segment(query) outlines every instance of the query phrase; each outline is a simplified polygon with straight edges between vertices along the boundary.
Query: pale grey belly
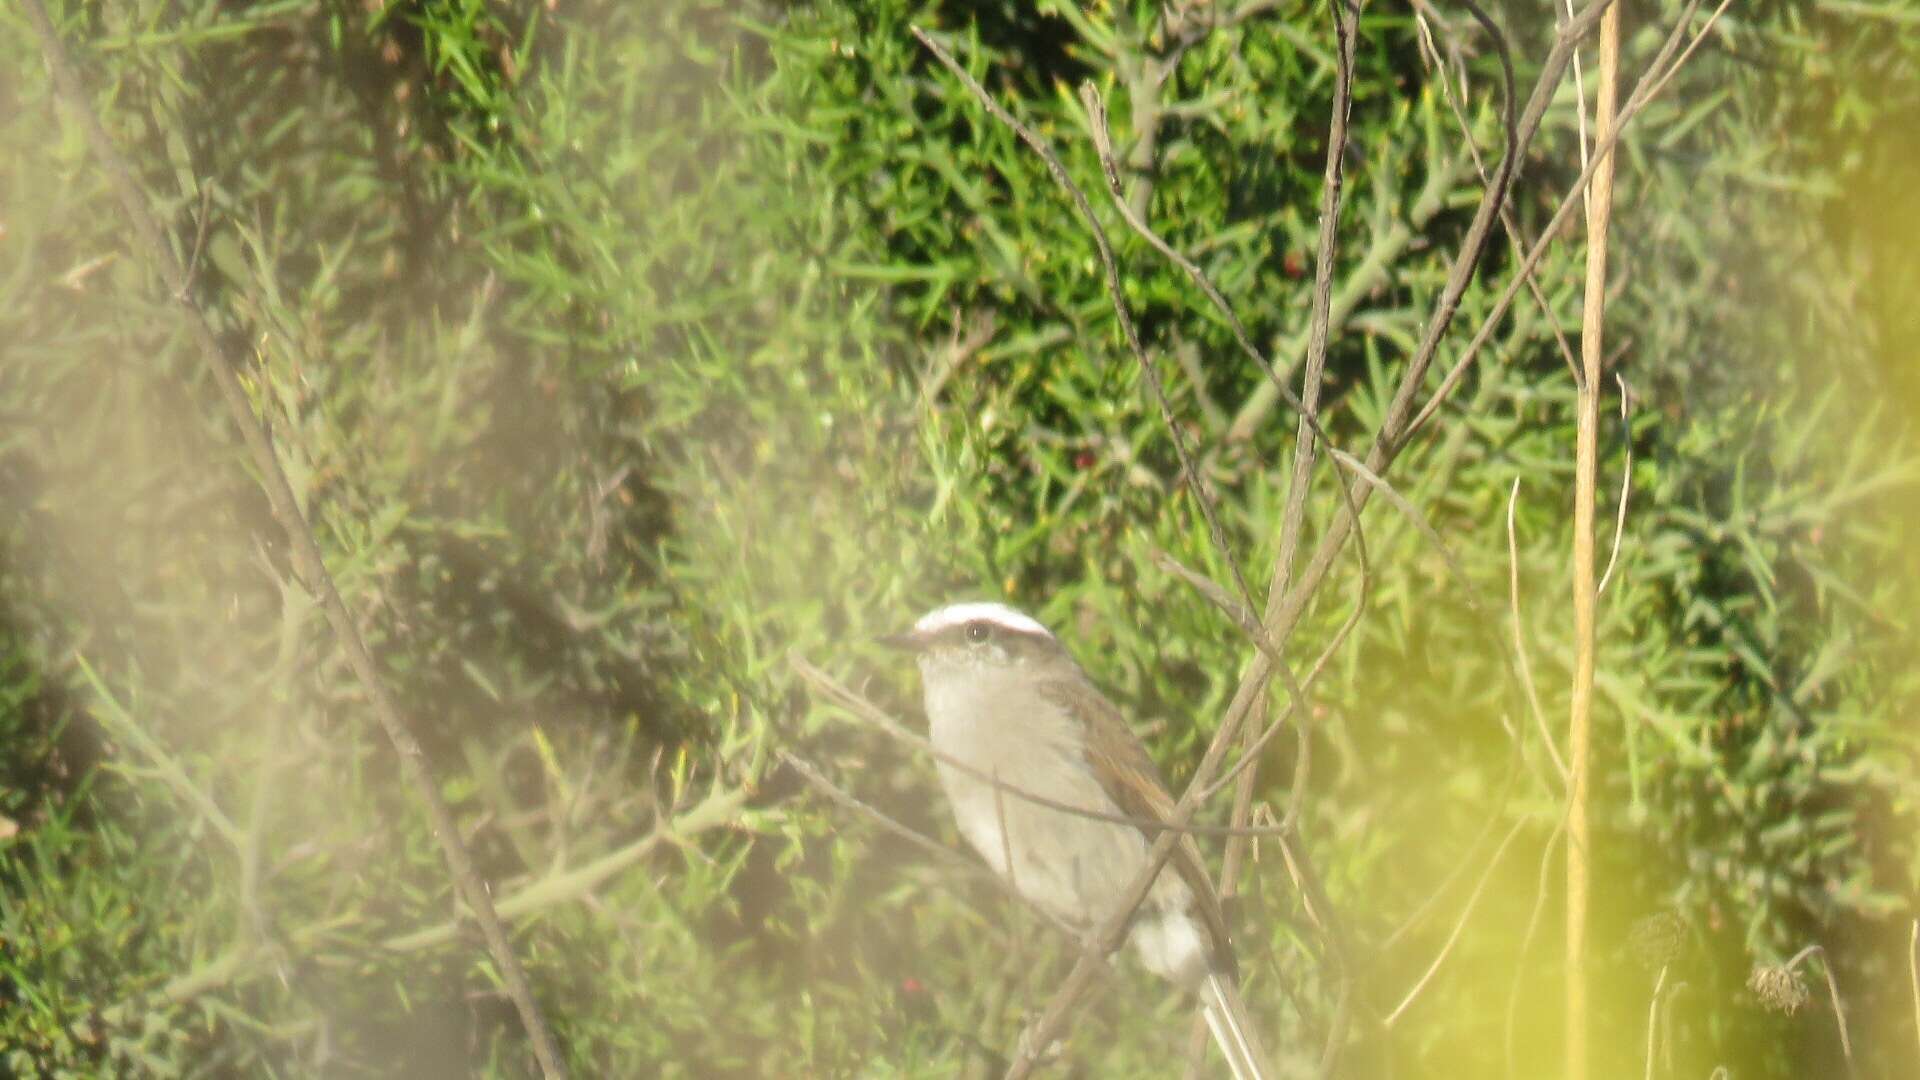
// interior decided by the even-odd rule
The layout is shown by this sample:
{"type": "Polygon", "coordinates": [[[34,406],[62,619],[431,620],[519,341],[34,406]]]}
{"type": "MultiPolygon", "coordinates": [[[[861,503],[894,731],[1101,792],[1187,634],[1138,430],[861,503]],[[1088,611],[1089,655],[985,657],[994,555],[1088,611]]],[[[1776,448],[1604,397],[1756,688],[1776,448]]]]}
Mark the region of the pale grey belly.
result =
{"type": "MultiPolygon", "coordinates": [[[[1087,928],[1110,915],[1145,865],[1149,846],[1144,834],[1133,826],[1084,817],[1034,803],[943,763],[938,768],[961,831],[971,846],[1021,894],[1062,921],[1087,928]]],[[[1056,802],[1108,814],[1121,813],[1077,753],[1043,746],[1028,745],[1023,754],[957,755],[1011,787],[1040,794],[1056,802]]],[[[1184,885],[1172,871],[1163,871],[1147,901],[1147,907],[1182,912],[1190,903],[1184,885]]]]}

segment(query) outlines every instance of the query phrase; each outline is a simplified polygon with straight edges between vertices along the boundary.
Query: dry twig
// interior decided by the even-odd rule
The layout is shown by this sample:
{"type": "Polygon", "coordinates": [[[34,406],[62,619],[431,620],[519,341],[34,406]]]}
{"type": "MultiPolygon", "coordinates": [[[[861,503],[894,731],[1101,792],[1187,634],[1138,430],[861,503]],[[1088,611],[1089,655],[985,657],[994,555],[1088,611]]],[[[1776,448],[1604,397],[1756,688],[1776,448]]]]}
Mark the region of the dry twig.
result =
{"type": "Polygon", "coordinates": [[[1567,766],[1559,751],[1539,701],[1525,640],[1520,608],[1518,559],[1515,516],[1520,480],[1516,478],[1511,490],[1506,517],[1509,552],[1510,587],[1510,616],[1513,632],[1513,646],[1530,710],[1543,743],[1564,785],[1569,777],[1567,766]]]}
{"type": "Polygon", "coordinates": [[[1620,493],[1617,505],[1615,528],[1608,561],[1596,588],[1596,599],[1604,594],[1618,562],[1631,493],[1633,454],[1630,418],[1630,394],[1624,379],[1615,371],[1615,380],[1620,392],[1620,409],[1624,455],[1620,493]]]}
{"type": "MultiPolygon", "coordinates": [[[[1497,206],[1504,199],[1518,167],[1518,159],[1537,132],[1555,86],[1564,73],[1574,43],[1590,30],[1610,0],[1595,0],[1584,13],[1558,33],[1514,134],[1514,152],[1503,158],[1451,266],[1445,286],[1419,346],[1394,395],[1364,464],[1373,472],[1382,476],[1404,445],[1414,397],[1424,381],[1438,347],[1490,237],[1497,206]]],[[[1348,518],[1338,517],[1331,521],[1300,578],[1265,615],[1270,638],[1282,644],[1299,622],[1352,531],[1348,518]]],[[[1229,707],[1227,726],[1233,726],[1260,700],[1273,671],[1257,657],[1229,707]]],[[[1356,501],[1364,505],[1369,489],[1356,491],[1356,501]]]]}
{"type": "Polygon", "coordinates": [[[1291,831],[1290,826],[1252,827],[1210,826],[1172,819],[1158,820],[1095,810],[1066,803],[1011,783],[938,749],[929,740],[905,727],[887,713],[795,652],[787,659],[797,675],[829,700],[845,708],[849,713],[900,742],[920,750],[942,764],[962,772],[1002,793],[1061,813],[1116,824],[1129,825],[1151,834],[1210,836],[1281,837],[1291,831]]]}
{"type": "Polygon", "coordinates": [[[1419,996],[1438,971],[1456,944],[1492,875],[1508,848],[1528,823],[1525,818],[1515,823],[1494,853],[1481,877],[1470,894],[1461,914],[1441,949],[1426,970],[1396,1008],[1382,1022],[1382,1027],[1391,1028],[1419,996]]]}
{"type": "Polygon", "coordinates": [[[1526,962],[1539,928],[1546,905],[1548,878],[1553,865],[1552,855],[1556,845],[1564,834],[1564,820],[1558,824],[1543,846],[1539,864],[1535,898],[1523,936],[1516,963],[1506,1011],[1503,1042],[1507,1075],[1513,1075],[1515,1071],[1515,1037],[1517,1015],[1521,989],[1528,970],[1526,962]]]}
{"type": "Polygon", "coordinates": [[[1910,934],[1909,954],[1910,984],[1915,1013],[1916,1037],[1920,1039],[1920,919],[1915,919],[1910,934]]]}
{"type": "Polygon", "coordinates": [[[1077,945],[1081,939],[1079,933],[1044,909],[1032,904],[1014,885],[1010,877],[1002,878],[983,863],[921,833],[834,783],[820,767],[792,752],[782,749],[778,753],[779,758],[808,784],[831,801],[862,816],[884,831],[932,854],[943,862],[972,876],[992,881],[1000,890],[1038,913],[1069,940],[1077,945]]]}
{"type": "MultiPolygon", "coordinates": [[[[1483,184],[1489,183],[1488,175],[1458,96],[1454,92],[1446,64],[1429,36],[1422,33],[1420,40],[1429,62],[1439,73],[1437,81],[1461,131],[1463,143],[1483,184]]],[[[1496,24],[1470,0],[1464,0],[1473,17],[1493,36],[1500,57],[1505,84],[1504,102],[1507,125],[1511,128],[1514,75],[1508,43],[1496,24]]],[[[1532,270],[1526,276],[1528,285],[1570,371],[1578,378],[1579,368],[1572,349],[1560,327],[1551,303],[1532,270]]],[[[1516,260],[1523,258],[1526,236],[1508,206],[1503,205],[1500,212],[1509,245],[1516,260]]],[[[1451,46],[1464,92],[1467,74],[1464,59],[1458,56],[1457,46],[1451,46]]],[[[1426,0],[1415,0],[1416,17],[1423,28],[1427,25],[1426,0]]],[[[1584,90],[1579,87],[1579,57],[1575,54],[1576,98],[1584,103],[1584,90]]],[[[1583,166],[1585,162],[1584,108],[1582,103],[1581,118],[1583,166]]],[[[1569,0],[1568,15],[1573,15],[1569,0]]],[[[1436,17],[1434,21],[1446,26],[1436,17]]]]}
{"type": "MultiPolygon", "coordinates": [[[[1678,55],[1674,55],[1701,0],[1688,0],[1663,46],[1620,111],[1610,134],[1598,147],[1598,154],[1574,181],[1541,234],[1489,310],[1478,329],[1416,417],[1401,429],[1408,436],[1422,429],[1445,404],[1509,310],[1527,273],[1531,273],[1563,228],[1576,203],[1581,203],[1603,155],[1609,155],[1641,109],[1655,100],[1704,39],[1733,0],[1724,0],[1678,55]]],[[[1591,7],[1566,28],[1590,29],[1595,10],[1591,7]]],[[[1531,135],[1527,122],[1523,119],[1523,133],[1531,135]]],[[[1596,0],[1596,7],[1612,0],[1596,0]]]]}
{"type": "Polygon", "coordinates": [[[1662,966],[1659,971],[1650,1001],[1648,1013],[1648,1029],[1645,1058],[1645,1080],[1653,1080],[1656,1043],[1656,1035],[1658,1028],[1659,1008],[1668,970],[1667,966],[1662,966]]]}

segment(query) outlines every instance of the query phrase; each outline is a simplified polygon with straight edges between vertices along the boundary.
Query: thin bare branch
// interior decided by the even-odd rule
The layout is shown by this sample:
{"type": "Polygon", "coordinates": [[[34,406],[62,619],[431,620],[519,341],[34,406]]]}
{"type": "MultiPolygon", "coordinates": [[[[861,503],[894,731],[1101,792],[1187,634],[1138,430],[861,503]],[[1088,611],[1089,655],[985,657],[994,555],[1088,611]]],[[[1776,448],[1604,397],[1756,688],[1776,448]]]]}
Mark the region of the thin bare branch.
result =
{"type": "Polygon", "coordinates": [[[1548,877],[1553,866],[1553,851],[1564,834],[1564,820],[1557,826],[1543,847],[1540,859],[1535,898],[1514,966],[1514,975],[1507,1006],[1503,1039],[1507,1076],[1515,1073],[1514,1041],[1517,1015],[1523,981],[1529,972],[1527,960],[1539,929],[1546,906],[1548,877]]]}
{"type": "Polygon", "coordinates": [[[1674,1016],[1675,1004],[1683,992],[1689,988],[1689,983],[1681,979],[1669,986],[1660,1002],[1660,1039],[1661,1055],[1664,1068],[1670,1075],[1674,1070],[1674,1016]]]}
{"type": "MultiPolygon", "coordinates": [[[[1654,100],[1691,55],[1732,0],[1725,0],[1677,58],[1673,57],[1701,0],[1688,0],[1670,35],[1619,114],[1611,133],[1600,142],[1595,159],[1582,170],[1508,284],[1503,288],[1478,329],[1416,417],[1404,428],[1408,437],[1420,430],[1444,405],[1505,316],[1522,285],[1526,274],[1531,273],[1563,228],[1575,205],[1580,203],[1602,157],[1608,157],[1641,109],[1654,100]]],[[[1592,7],[1567,28],[1589,25],[1592,7]]],[[[1598,5],[1612,0],[1595,0],[1598,5]]]]}
{"type": "Polygon", "coordinates": [[[1909,953],[1910,987],[1914,1007],[1916,1027],[1916,1037],[1920,1039],[1920,919],[1914,919],[1910,933],[1909,953]]]}
{"type": "MultiPolygon", "coordinates": [[[[1582,15],[1558,34],[1514,135],[1515,151],[1500,163],[1451,268],[1447,282],[1422,341],[1402,379],[1365,461],[1369,469],[1382,476],[1403,445],[1414,394],[1424,382],[1439,340],[1450,323],[1490,235],[1490,225],[1518,167],[1518,158],[1537,132],[1554,87],[1564,73],[1573,42],[1590,30],[1610,0],[1596,0],[1582,15]]],[[[1272,640],[1282,645],[1297,625],[1348,538],[1350,527],[1347,518],[1333,518],[1301,577],[1277,604],[1270,605],[1265,621],[1272,640]]],[[[1227,726],[1236,726],[1260,699],[1273,672],[1260,656],[1250,667],[1229,708],[1227,726]]],[[[1355,496],[1364,505],[1368,489],[1360,489],[1355,496]]]]}
{"type": "MultiPolygon", "coordinates": [[[[1573,63],[1578,143],[1581,165],[1583,170],[1591,161],[1587,114],[1586,95],[1583,68],[1577,51],[1573,63]]],[[[1572,0],[1563,0],[1565,15],[1570,19],[1575,16],[1572,0]]],[[[1578,372],[1577,365],[1575,369],[1577,376],[1578,372]]]]}
{"type": "Polygon", "coordinates": [[[1510,612],[1514,652],[1530,712],[1539,734],[1564,786],[1569,778],[1568,768],[1561,755],[1539,700],[1526,645],[1520,606],[1519,577],[1515,513],[1521,479],[1515,478],[1509,498],[1506,519],[1509,554],[1510,586],[1510,612]]]}
{"type": "Polygon", "coordinates": [[[1384,1028],[1391,1028],[1426,988],[1452,951],[1493,874],[1508,848],[1529,822],[1525,818],[1515,823],[1494,853],[1463,908],[1462,912],[1438,954],[1400,1003],[1381,1023],[1384,1028]]]}
{"type": "MultiPolygon", "coordinates": [[[[1430,37],[1424,34],[1420,38],[1423,48],[1430,52],[1429,62],[1441,72],[1437,81],[1461,131],[1463,143],[1483,184],[1490,182],[1458,94],[1454,93],[1452,81],[1446,77],[1447,67],[1430,37]]],[[[1526,275],[1528,287],[1558,346],[1569,371],[1579,378],[1579,368],[1572,347],[1561,328],[1551,303],[1532,270],[1526,275]]],[[[1510,131],[1512,121],[1513,71],[1507,39],[1490,17],[1467,0],[1470,12],[1493,37],[1501,59],[1505,85],[1506,121],[1510,131]]],[[[1500,218],[1514,257],[1517,261],[1523,258],[1527,237],[1508,205],[1502,204],[1500,218]]],[[[1464,58],[1457,58],[1456,65],[1462,86],[1466,85],[1467,72],[1464,58]]],[[[1575,69],[1578,78],[1578,58],[1576,52],[1575,69]]],[[[1423,1],[1416,5],[1416,11],[1425,6],[1423,1]]]]}
{"type": "MultiPolygon", "coordinates": [[[[1440,882],[1428,889],[1428,895],[1398,926],[1375,946],[1375,954],[1385,953],[1425,920],[1451,890],[1457,881],[1473,868],[1485,843],[1491,838],[1505,811],[1520,774],[1521,764],[1516,757],[1515,767],[1510,770],[1500,797],[1465,852],[1455,861],[1456,865],[1440,882]]],[[[1491,873],[1491,865],[1485,872],[1491,873]]]]}
{"type": "Polygon", "coordinates": [[[1182,580],[1239,627],[1257,635],[1255,642],[1264,652],[1270,648],[1264,640],[1264,633],[1254,612],[1205,575],[1184,565],[1170,553],[1156,548],[1152,553],[1153,562],[1160,569],[1182,580]]]}
{"type": "MultiPolygon", "coordinates": [[[[1269,586],[1269,607],[1289,588],[1305,517],[1305,506],[1315,462],[1315,436],[1325,439],[1317,416],[1330,334],[1332,292],[1344,188],[1344,163],[1349,141],[1354,61],[1358,32],[1359,6],[1357,0],[1329,0],[1336,39],[1335,81],[1319,210],[1315,279],[1295,446],[1294,465],[1282,514],[1280,542],[1269,586]]],[[[1310,902],[1308,911],[1333,941],[1341,937],[1313,873],[1304,863],[1306,854],[1283,842],[1282,853],[1290,874],[1310,902]]],[[[1304,806],[1313,744],[1303,722],[1311,712],[1298,712],[1298,755],[1284,823],[1295,827],[1304,806]]],[[[1339,1001],[1323,1055],[1324,1068],[1329,1072],[1343,1042],[1354,979],[1340,944],[1339,1001]]],[[[1365,607],[1370,577],[1358,502],[1336,468],[1333,475],[1357,543],[1362,575],[1352,626],[1365,607]]],[[[1247,750],[1236,767],[1245,769],[1236,786],[1235,812],[1249,812],[1262,740],[1248,727],[1247,750]]],[[[1339,456],[1340,451],[1327,439],[1328,453],[1339,456]]],[[[1297,694],[1293,697],[1297,709],[1306,704],[1297,694]]]]}
{"type": "Polygon", "coordinates": [[[1616,371],[1614,376],[1621,395],[1620,409],[1622,424],[1622,439],[1624,450],[1624,460],[1615,527],[1608,563],[1596,589],[1596,598],[1604,595],[1618,561],[1630,499],[1633,461],[1632,434],[1630,423],[1630,394],[1623,377],[1616,371]]]}
{"type": "Polygon", "coordinates": [[[1077,946],[1081,939],[1077,931],[1029,900],[1019,891],[1010,877],[1003,878],[982,862],[921,833],[834,783],[819,766],[793,752],[783,749],[777,752],[781,760],[807,783],[828,799],[868,820],[884,831],[932,854],[944,863],[969,875],[991,881],[996,887],[1019,903],[1039,913],[1049,924],[1077,946]]]}
{"type": "MultiPolygon", "coordinates": [[[[1691,40],[1671,66],[1666,69],[1648,91],[1645,99],[1650,101],[1660,93],[1706,38],[1723,13],[1730,7],[1732,0],[1722,0],[1709,17],[1701,29],[1691,40]]],[[[1683,25],[1690,19],[1695,3],[1683,12],[1678,25],[1683,25]]]]}
{"type": "Polygon", "coordinates": [[[1072,179],[1050,144],[1007,111],[951,55],[916,25],[910,31],[955,76],[994,118],[1009,128],[1042,159],[1052,177],[1072,199],[1094,240],[1110,300],[1125,342],[1144,378],[1176,453],[1185,484],[1199,506],[1218,556],[1226,563],[1237,588],[1249,608],[1254,607],[1254,599],[1218,517],[1215,497],[1199,470],[1156,368],[1148,357],[1130,313],[1111,244],[1088,199],[1072,179]]]}
{"type": "Polygon", "coordinates": [[[831,801],[865,818],[884,831],[920,848],[969,875],[1000,882],[1000,878],[983,863],[915,830],[849,792],[829,779],[822,768],[793,752],[782,749],[776,755],[803,780],[831,801]]]}
{"type": "Polygon", "coordinates": [[[1662,965],[1658,974],[1649,1004],[1648,1015],[1648,1028],[1645,1057],[1645,1080],[1653,1080],[1660,1002],[1668,972],[1668,965],[1662,965]]]}
{"type": "Polygon", "coordinates": [[[999,779],[999,777],[938,749],[931,741],[905,727],[858,693],[849,688],[795,652],[788,657],[790,666],[805,682],[856,717],[901,742],[923,752],[940,762],[1015,798],[1059,812],[1088,819],[1132,826],[1148,833],[1169,835],[1277,837],[1288,831],[1284,826],[1274,828],[1214,826],[1145,818],[1094,810],[1066,803],[999,779]]]}
{"type": "Polygon", "coordinates": [[[1352,1000],[1354,993],[1354,981],[1349,978],[1341,981],[1336,1001],[1334,1015],[1329,1025],[1318,1068],[1317,1075],[1326,1080],[1334,1075],[1339,1056],[1345,1044],[1345,1035],[1351,1019],[1352,1000]]]}
{"type": "MultiPolygon", "coordinates": [[[[1299,413],[1302,443],[1309,438],[1331,449],[1335,444],[1319,423],[1317,405],[1330,319],[1332,246],[1336,237],[1342,161],[1345,157],[1351,78],[1337,75],[1333,126],[1329,146],[1328,175],[1323,189],[1321,254],[1306,359],[1306,398],[1296,397],[1266,355],[1253,342],[1234,308],[1198,265],[1167,242],[1132,207],[1122,191],[1104,102],[1091,81],[1082,84],[1080,95],[1113,203],[1125,222],[1152,247],[1182,271],[1225,318],[1237,345],[1266,375],[1269,387],[1299,413]]],[[[1311,469],[1311,442],[1304,456],[1296,449],[1295,479],[1283,518],[1280,566],[1290,566],[1293,546],[1286,541],[1290,534],[1297,542],[1305,484],[1299,475],[1311,469]]],[[[1350,488],[1340,481],[1341,499],[1353,526],[1362,579],[1370,577],[1364,534],[1350,488]]],[[[1353,34],[1343,31],[1342,66],[1350,74],[1353,34]]],[[[1255,636],[1256,644],[1263,644],[1264,634],[1255,636]]]]}
{"type": "Polygon", "coordinates": [[[1858,1076],[1843,1004],[1838,988],[1831,961],[1824,949],[1820,949],[1821,965],[1827,986],[1844,1057],[1849,1076],[1858,1076]]]}
{"type": "Polygon", "coordinates": [[[1421,511],[1387,482],[1358,459],[1338,449],[1331,449],[1330,454],[1338,464],[1353,472],[1378,491],[1422,533],[1441,556],[1454,582],[1460,587],[1462,597],[1469,607],[1477,611],[1480,606],[1472,591],[1471,582],[1450,548],[1421,511]]]}

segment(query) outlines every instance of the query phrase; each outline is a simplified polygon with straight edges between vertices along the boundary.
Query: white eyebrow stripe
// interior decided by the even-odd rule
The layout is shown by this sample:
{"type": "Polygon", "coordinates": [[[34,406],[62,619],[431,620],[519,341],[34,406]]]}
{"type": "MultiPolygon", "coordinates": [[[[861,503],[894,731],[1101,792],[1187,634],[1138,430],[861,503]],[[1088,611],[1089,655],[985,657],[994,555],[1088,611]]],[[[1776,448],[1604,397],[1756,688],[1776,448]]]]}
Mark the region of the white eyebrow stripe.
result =
{"type": "Polygon", "coordinates": [[[922,617],[913,628],[918,633],[934,633],[975,621],[989,622],[1015,632],[1039,635],[1050,638],[1054,637],[1044,626],[1030,616],[1008,606],[996,603],[976,602],[949,605],[935,610],[922,617]]]}

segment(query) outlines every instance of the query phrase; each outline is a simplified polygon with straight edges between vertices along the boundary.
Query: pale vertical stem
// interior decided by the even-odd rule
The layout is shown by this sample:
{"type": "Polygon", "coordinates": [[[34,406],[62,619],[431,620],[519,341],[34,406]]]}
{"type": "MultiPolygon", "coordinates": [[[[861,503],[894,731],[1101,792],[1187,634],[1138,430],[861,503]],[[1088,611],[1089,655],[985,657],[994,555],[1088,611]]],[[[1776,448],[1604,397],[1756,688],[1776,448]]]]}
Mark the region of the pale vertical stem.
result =
{"type": "MultiPolygon", "coordinates": [[[[1591,750],[1591,713],[1596,657],[1596,595],[1594,539],[1600,387],[1604,352],[1603,330],[1607,272],[1607,245],[1615,156],[1609,148],[1594,171],[1588,206],[1588,241],[1582,336],[1582,376],[1578,390],[1573,555],[1573,595],[1575,626],[1575,666],[1570,708],[1565,997],[1566,1001],[1565,1076],[1570,1080],[1586,1080],[1589,1065],[1587,939],[1591,857],[1589,813],[1591,750]]],[[[1606,10],[1600,24],[1600,58],[1594,133],[1595,142],[1602,145],[1612,135],[1617,97],[1620,9],[1617,3],[1606,10]]]]}
{"type": "Polygon", "coordinates": [[[1669,968],[1664,964],[1659,971],[1649,1005],[1645,1061],[1645,1080],[1654,1080],[1656,1045],[1658,1026],[1660,1000],[1669,968]]]}
{"type": "Polygon", "coordinates": [[[1909,952],[1910,982],[1915,1014],[1916,1036],[1920,1038],[1920,918],[1913,921],[1910,937],[1909,952]]]}

